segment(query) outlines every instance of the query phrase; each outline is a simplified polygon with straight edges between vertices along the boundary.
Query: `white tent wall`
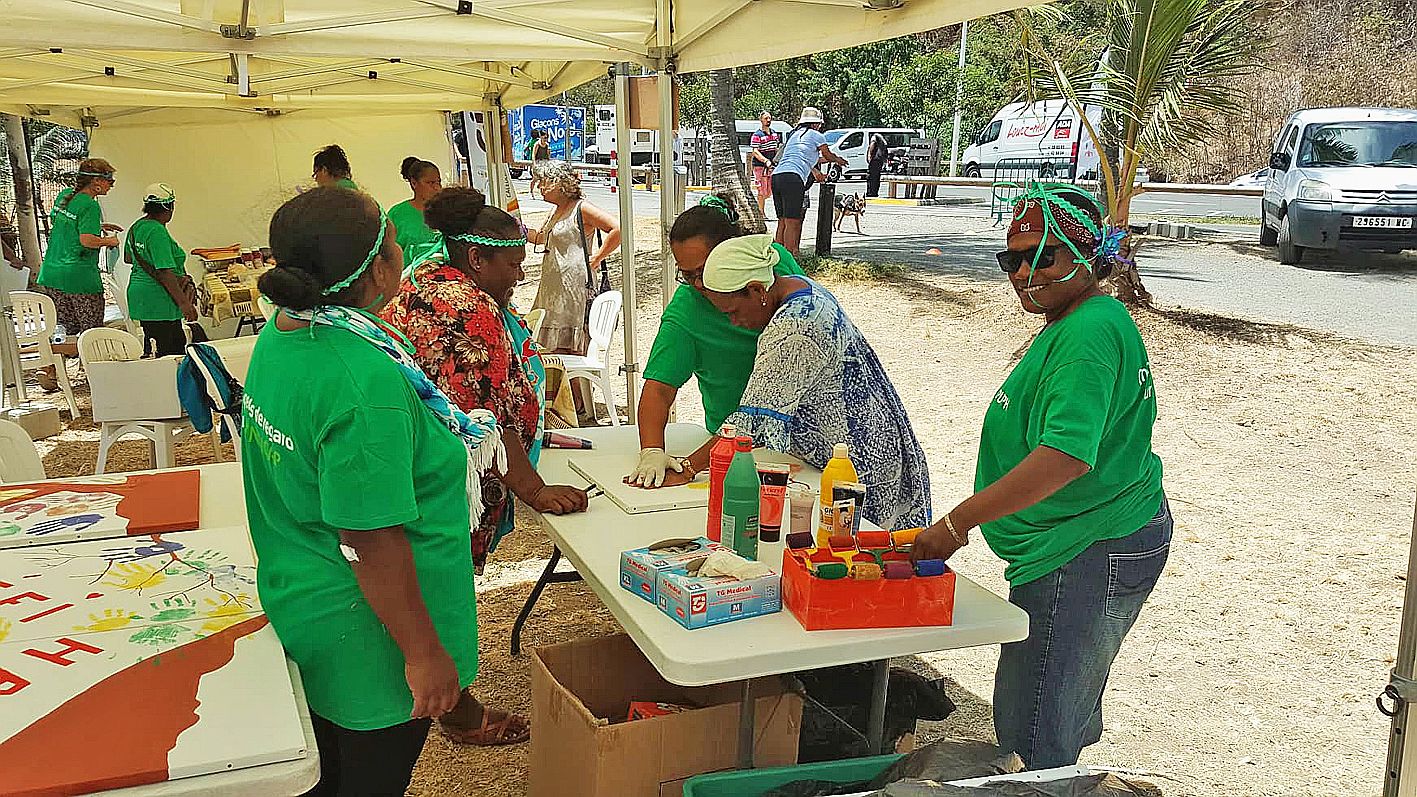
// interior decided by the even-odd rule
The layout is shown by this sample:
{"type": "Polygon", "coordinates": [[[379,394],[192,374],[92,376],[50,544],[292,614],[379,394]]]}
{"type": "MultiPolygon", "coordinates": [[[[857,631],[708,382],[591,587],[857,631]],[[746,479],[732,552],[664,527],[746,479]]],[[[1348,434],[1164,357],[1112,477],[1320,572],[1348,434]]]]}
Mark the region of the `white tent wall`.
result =
{"type": "Polygon", "coordinates": [[[444,113],[431,112],[379,115],[303,111],[275,116],[246,112],[155,109],[106,122],[94,133],[90,154],[108,159],[117,170],[118,183],[103,202],[106,219],[126,226],[141,215],[141,191],[152,182],[167,182],[179,198],[171,227],[175,239],[186,248],[221,246],[238,242],[248,246],[266,246],[269,221],[274,211],[302,187],[312,187],[311,170],[314,151],[335,142],[348,152],[356,182],[386,208],[409,197],[409,188],[399,175],[400,162],[409,154],[436,163],[446,176],[453,175],[444,113]]]}

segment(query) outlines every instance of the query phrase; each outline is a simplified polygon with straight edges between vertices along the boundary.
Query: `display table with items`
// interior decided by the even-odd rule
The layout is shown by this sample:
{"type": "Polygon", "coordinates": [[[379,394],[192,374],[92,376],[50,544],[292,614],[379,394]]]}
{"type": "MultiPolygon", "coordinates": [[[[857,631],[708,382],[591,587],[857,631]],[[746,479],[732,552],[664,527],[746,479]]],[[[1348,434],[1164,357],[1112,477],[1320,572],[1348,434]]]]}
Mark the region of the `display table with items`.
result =
{"type": "Polygon", "coordinates": [[[258,303],[260,295],[257,283],[261,275],[274,266],[263,250],[247,249],[234,245],[218,249],[195,249],[192,253],[200,259],[204,270],[204,275],[198,284],[199,312],[202,316],[211,318],[216,325],[230,319],[239,319],[235,335],[239,336],[248,325],[254,334],[265,321],[258,303]]]}

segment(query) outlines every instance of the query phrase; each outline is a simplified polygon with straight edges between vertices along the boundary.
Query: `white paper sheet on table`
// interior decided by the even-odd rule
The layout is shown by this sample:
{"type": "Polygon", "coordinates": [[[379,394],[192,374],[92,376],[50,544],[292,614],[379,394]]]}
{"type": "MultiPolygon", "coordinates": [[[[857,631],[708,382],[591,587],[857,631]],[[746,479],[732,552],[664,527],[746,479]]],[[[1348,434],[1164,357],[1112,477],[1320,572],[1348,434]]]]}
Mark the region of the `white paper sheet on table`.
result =
{"type": "MultiPolygon", "coordinates": [[[[570,456],[569,465],[580,476],[605,490],[607,496],[629,514],[637,514],[687,508],[707,507],[709,494],[707,473],[701,473],[693,483],[681,486],[646,489],[624,483],[623,479],[634,469],[635,460],[622,454],[575,453],[570,456]]],[[[753,451],[755,461],[761,464],[768,463],[786,464],[800,468],[801,461],[789,455],[764,449],[753,451]]]]}

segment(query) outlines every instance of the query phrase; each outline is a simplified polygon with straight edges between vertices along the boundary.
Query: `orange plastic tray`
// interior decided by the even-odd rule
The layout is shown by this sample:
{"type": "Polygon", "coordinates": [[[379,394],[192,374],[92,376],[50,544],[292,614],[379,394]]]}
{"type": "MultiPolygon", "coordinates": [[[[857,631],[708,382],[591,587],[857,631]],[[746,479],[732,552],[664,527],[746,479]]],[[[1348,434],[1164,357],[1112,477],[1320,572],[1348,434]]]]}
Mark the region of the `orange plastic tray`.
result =
{"type": "MultiPolygon", "coordinates": [[[[953,570],[947,567],[945,573],[939,576],[861,581],[853,579],[823,579],[812,576],[797,556],[787,549],[784,554],[781,586],[784,604],[807,630],[853,629],[931,626],[947,626],[952,624],[956,576],[953,570]]],[[[837,562],[842,560],[821,549],[811,556],[818,563],[837,562]]]]}

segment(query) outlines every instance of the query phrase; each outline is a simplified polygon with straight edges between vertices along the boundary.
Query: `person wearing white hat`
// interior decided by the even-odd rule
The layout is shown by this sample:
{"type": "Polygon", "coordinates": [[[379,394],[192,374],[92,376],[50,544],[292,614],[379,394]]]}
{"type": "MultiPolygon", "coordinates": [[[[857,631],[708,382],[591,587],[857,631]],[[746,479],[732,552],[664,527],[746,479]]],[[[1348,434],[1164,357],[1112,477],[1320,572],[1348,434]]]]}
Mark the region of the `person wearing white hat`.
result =
{"type": "Polygon", "coordinates": [[[129,227],[124,248],[124,260],[133,266],[126,294],[130,317],[142,325],[146,355],[164,356],[183,354],[187,341],[183,321],[195,322],[197,318],[195,285],[185,270],[186,251],[173,240],[168,228],[175,209],[176,196],[171,187],[164,183],[153,183],[144,192],[143,217],[129,227]]]}
{"type": "Polygon", "coordinates": [[[846,167],[846,160],[832,152],[821,130],[826,125],[821,110],[807,105],[803,110],[797,127],[789,134],[772,175],[772,193],[775,212],[778,219],[775,240],[795,256],[799,249],[806,206],[806,193],[813,175],[824,180],[816,168],[819,163],[836,163],[846,167]]]}
{"type": "MultiPolygon", "coordinates": [[[[752,436],[755,446],[791,454],[820,469],[827,464],[837,443],[846,443],[860,480],[868,488],[861,516],[887,530],[928,526],[931,508],[928,466],[903,404],[872,347],[828,290],[806,277],[775,275],[780,255],[767,234],[725,240],[710,252],[702,275],[706,298],[736,326],[760,331],[755,361],[738,409],[725,419],[739,434],[752,436]]],[[[683,484],[708,468],[710,442],[687,458],[683,472],[666,472],[664,486],[683,484]]]]}

